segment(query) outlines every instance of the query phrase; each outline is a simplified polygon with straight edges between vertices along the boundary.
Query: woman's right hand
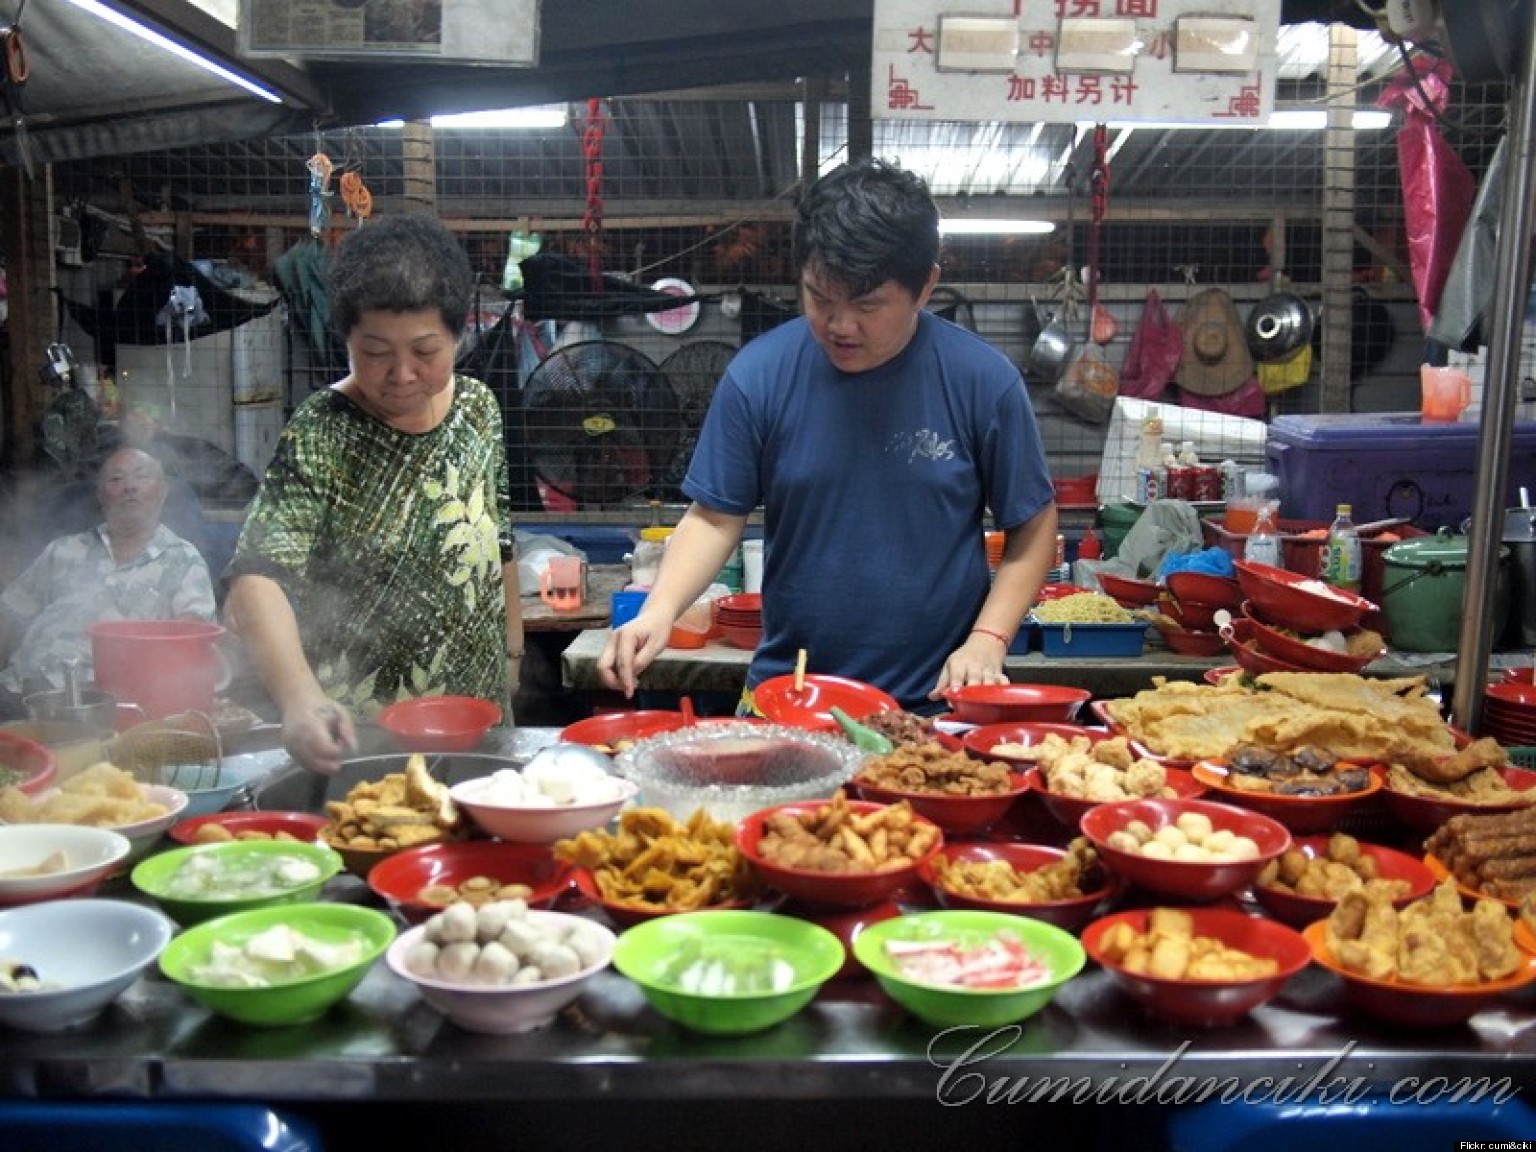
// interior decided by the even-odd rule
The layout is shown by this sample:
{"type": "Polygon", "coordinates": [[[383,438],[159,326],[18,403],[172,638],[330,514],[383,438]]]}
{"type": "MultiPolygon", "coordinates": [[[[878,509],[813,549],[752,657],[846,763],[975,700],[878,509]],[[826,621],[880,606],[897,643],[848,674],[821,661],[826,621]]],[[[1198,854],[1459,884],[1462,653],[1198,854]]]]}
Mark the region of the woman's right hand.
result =
{"type": "Polygon", "coordinates": [[[283,735],[285,748],[301,764],[310,770],[327,775],[337,773],[344,755],[356,747],[356,734],[353,719],[346,709],[333,701],[327,699],[317,703],[306,703],[285,712],[283,718],[283,735]]]}
{"type": "Polygon", "coordinates": [[[642,609],[641,613],[629,622],[611,632],[604,650],[598,660],[596,668],[599,678],[609,689],[621,691],[627,699],[632,697],[637,687],[639,677],[665,647],[670,637],[672,621],[663,613],[648,614],[642,609]]]}

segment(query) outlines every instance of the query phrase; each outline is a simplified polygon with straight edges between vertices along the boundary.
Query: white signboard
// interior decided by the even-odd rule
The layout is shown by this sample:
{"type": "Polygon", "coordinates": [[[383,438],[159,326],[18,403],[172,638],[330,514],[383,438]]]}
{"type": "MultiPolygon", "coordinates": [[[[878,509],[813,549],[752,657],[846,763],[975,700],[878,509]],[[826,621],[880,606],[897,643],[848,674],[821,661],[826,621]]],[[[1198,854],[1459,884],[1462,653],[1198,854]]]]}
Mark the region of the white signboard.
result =
{"type": "Polygon", "coordinates": [[[414,0],[241,0],[237,30],[240,54],[253,57],[357,59],[412,57],[424,59],[532,67],[538,63],[538,0],[440,0],[434,3],[419,3],[414,0]]]}
{"type": "Polygon", "coordinates": [[[971,121],[1040,122],[1163,121],[1258,125],[1266,122],[1273,110],[1281,0],[875,0],[871,107],[875,118],[971,121]]]}

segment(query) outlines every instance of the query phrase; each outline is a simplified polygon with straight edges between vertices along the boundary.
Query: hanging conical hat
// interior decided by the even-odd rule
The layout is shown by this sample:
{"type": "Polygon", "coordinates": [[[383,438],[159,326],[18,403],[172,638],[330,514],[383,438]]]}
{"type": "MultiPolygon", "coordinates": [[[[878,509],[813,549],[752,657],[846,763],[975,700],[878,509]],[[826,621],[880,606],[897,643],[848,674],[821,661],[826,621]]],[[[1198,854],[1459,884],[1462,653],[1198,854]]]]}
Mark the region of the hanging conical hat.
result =
{"type": "Polygon", "coordinates": [[[1254,364],[1247,346],[1245,331],[1234,303],[1226,292],[1218,288],[1208,288],[1192,296],[1181,313],[1179,325],[1183,335],[1184,348],[1176,374],[1176,382],[1180,388],[1199,395],[1220,396],[1235,391],[1254,375],[1254,364]]]}

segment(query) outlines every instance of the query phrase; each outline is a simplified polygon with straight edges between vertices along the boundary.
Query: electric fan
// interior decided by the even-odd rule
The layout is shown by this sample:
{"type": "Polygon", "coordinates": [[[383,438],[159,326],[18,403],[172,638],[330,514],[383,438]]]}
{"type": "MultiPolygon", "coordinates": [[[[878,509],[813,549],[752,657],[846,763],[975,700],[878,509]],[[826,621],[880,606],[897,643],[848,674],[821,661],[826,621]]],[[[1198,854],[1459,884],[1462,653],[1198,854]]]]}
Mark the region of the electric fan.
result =
{"type": "Polygon", "coordinates": [[[668,496],[681,497],[680,486],[690,464],[699,433],[716,386],[737,350],[732,344],[714,340],[700,340],[684,344],[662,360],[659,369],[679,405],[680,428],[677,449],[662,480],[668,496]]]}
{"type": "Polygon", "coordinates": [[[655,363],[639,351],[616,341],[592,340],[556,348],[531,371],[522,389],[528,448],[537,477],[550,492],[583,508],[616,506],[657,493],[677,449],[679,430],[678,403],[655,363]]]}

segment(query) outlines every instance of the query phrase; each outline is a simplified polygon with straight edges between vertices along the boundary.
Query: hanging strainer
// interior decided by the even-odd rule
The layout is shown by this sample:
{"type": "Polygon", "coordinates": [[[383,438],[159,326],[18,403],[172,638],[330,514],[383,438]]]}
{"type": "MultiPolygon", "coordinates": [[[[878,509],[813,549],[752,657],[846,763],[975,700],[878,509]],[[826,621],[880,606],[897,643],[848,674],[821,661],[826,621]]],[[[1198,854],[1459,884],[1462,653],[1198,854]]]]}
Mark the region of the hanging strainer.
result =
{"type": "Polygon", "coordinates": [[[210,716],[200,712],[188,712],[142,723],[118,735],[110,744],[110,761],[119,768],[128,772],[140,783],[166,785],[185,791],[204,790],[219,787],[222,761],[221,740],[210,716]]]}

